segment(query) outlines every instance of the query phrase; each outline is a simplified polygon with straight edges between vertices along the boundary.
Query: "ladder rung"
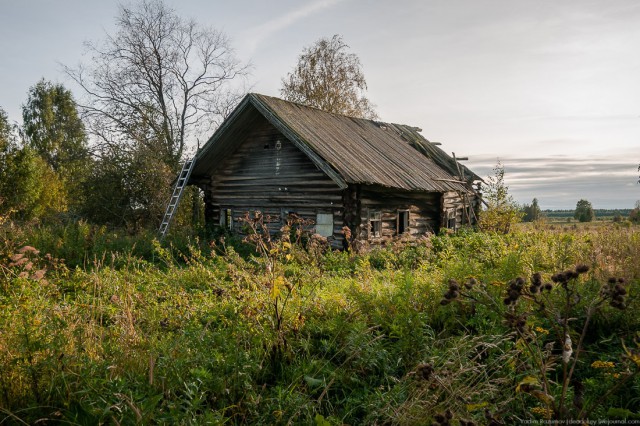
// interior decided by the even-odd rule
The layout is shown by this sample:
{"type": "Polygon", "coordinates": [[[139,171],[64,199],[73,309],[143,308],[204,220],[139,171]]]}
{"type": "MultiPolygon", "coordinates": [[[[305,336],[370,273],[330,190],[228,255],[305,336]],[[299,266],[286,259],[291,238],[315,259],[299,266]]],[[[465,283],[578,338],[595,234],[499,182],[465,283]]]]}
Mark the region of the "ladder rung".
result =
{"type": "Polygon", "coordinates": [[[161,224],[158,232],[164,237],[167,232],[172,219],[174,215],[183,192],[184,188],[188,182],[192,169],[195,163],[195,159],[192,159],[185,161],[176,181],[175,186],[168,204],[161,224]]]}

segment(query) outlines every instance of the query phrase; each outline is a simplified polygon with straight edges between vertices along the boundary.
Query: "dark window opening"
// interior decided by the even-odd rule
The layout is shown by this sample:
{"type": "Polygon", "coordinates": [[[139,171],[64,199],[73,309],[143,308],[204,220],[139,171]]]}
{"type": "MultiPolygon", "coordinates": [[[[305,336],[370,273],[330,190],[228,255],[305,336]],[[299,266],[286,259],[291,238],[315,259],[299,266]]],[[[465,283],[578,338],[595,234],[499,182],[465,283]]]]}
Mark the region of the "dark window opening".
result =
{"type": "Polygon", "coordinates": [[[398,235],[402,235],[404,233],[409,231],[409,210],[398,210],[397,223],[397,233],[398,235]]]}

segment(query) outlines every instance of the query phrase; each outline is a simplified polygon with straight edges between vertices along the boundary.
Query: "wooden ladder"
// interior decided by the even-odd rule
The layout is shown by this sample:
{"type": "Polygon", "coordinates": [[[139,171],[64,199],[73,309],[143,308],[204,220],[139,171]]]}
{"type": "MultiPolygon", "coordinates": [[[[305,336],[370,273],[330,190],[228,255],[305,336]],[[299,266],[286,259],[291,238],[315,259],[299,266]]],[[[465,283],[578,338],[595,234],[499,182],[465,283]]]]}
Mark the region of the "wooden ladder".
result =
{"type": "Polygon", "coordinates": [[[168,231],[171,222],[174,216],[185,188],[187,185],[195,162],[195,158],[185,162],[179,175],[178,176],[173,192],[168,204],[162,221],[158,232],[161,239],[165,237],[168,231]]]}

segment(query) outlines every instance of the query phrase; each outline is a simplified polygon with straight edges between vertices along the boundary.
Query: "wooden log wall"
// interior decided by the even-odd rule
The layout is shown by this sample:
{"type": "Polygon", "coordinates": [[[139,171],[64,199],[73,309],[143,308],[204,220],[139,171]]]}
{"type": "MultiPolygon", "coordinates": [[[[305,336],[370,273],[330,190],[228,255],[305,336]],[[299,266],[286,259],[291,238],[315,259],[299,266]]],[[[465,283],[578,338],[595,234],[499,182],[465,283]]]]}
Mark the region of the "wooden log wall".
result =
{"type": "Polygon", "coordinates": [[[452,192],[443,193],[442,200],[442,222],[443,226],[456,230],[463,226],[474,225],[476,222],[479,205],[479,198],[473,193],[452,192]],[[452,227],[450,221],[452,214],[455,218],[455,223],[452,227]]]}
{"type": "Polygon", "coordinates": [[[208,206],[208,220],[216,224],[220,223],[221,214],[225,215],[226,209],[232,209],[233,229],[240,230],[238,219],[248,211],[259,210],[271,217],[270,229],[275,232],[279,230],[286,218],[286,212],[294,213],[306,219],[316,220],[317,213],[332,213],[334,226],[333,246],[342,247],[343,206],[342,199],[343,195],[342,190],[303,153],[265,120],[262,120],[235,151],[220,164],[213,167],[213,175],[204,189],[208,206]]]}
{"type": "Polygon", "coordinates": [[[360,204],[358,234],[358,239],[368,240],[373,243],[383,243],[397,237],[398,215],[398,210],[409,210],[409,227],[408,231],[411,236],[417,237],[430,232],[437,232],[440,227],[441,213],[441,193],[413,192],[405,192],[380,188],[370,187],[360,189],[360,204]],[[369,213],[378,210],[381,214],[381,238],[369,238],[369,213]]]}

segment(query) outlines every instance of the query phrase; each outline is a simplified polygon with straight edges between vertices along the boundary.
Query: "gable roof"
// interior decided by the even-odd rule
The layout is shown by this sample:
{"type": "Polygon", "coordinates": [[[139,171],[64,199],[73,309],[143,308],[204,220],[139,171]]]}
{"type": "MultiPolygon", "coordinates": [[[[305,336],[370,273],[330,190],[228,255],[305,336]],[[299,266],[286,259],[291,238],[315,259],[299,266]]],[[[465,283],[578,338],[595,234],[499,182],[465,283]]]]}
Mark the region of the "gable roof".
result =
{"type": "MultiPolygon", "coordinates": [[[[434,191],[438,192],[470,190],[470,186],[453,177],[458,174],[458,167],[455,161],[443,151],[420,135],[415,127],[344,116],[259,94],[248,94],[197,154],[192,180],[207,174],[207,164],[217,163],[232,150],[251,123],[263,117],[301,150],[342,189],[349,184],[368,184],[407,190],[434,191]]],[[[469,183],[481,179],[461,164],[465,180],[469,183]]]]}

